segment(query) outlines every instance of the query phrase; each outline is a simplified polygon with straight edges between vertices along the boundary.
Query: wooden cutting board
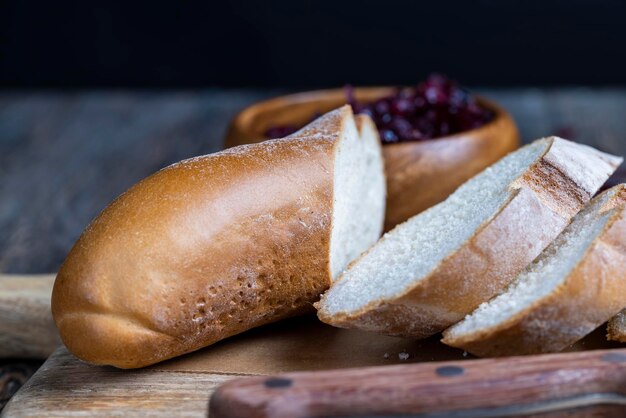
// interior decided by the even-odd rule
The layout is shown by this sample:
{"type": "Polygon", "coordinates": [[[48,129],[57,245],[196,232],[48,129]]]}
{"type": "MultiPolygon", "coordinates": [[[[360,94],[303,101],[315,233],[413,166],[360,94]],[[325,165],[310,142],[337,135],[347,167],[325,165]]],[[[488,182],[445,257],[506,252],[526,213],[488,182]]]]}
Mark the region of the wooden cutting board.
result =
{"type": "MultiPolygon", "coordinates": [[[[420,341],[378,335],[355,330],[343,330],[324,325],[312,316],[296,318],[249,331],[194,353],[140,370],[126,370],[88,365],[75,358],[63,347],[59,348],[33,377],[12,399],[3,411],[2,417],[64,417],[84,415],[95,416],[141,416],[170,417],[175,416],[196,417],[207,416],[209,399],[216,387],[233,378],[250,375],[268,375],[301,370],[318,370],[450,360],[464,361],[472,357],[458,350],[442,345],[436,337],[420,341]]],[[[600,329],[574,347],[570,351],[617,348],[621,345],[606,342],[604,329],[600,329]]]]}

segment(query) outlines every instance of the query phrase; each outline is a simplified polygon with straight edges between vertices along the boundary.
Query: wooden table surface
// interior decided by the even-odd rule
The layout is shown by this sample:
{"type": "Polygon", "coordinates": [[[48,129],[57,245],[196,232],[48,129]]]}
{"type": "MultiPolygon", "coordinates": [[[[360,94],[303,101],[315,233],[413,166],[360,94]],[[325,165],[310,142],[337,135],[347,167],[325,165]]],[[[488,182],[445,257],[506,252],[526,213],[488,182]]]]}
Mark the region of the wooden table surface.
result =
{"type": "MultiPolygon", "coordinates": [[[[142,369],[126,370],[90,365],[78,360],[63,347],[59,348],[13,398],[0,414],[1,418],[39,418],[88,416],[93,417],[123,416],[128,417],[207,417],[210,395],[224,382],[244,376],[264,375],[269,376],[296,371],[324,370],[376,366],[401,365],[439,361],[452,361],[461,367],[473,357],[462,351],[442,344],[437,335],[424,340],[386,336],[359,330],[340,329],[321,323],[314,315],[295,318],[257,328],[219,342],[207,348],[142,369]]],[[[605,349],[623,348],[623,345],[607,342],[605,329],[599,329],[567,350],[572,352],[605,349]]],[[[511,373],[518,369],[512,365],[511,373]]],[[[579,371],[574,375],[587,375],[579,371]]]]}
{"type": "MultiPolygon", "coordinates": [[[[205,90],[201,91],[137,92],[0,92],[0,238],[0,273],[28,274],[55,272],[65,255],[88,222],[114,198],[140,179],[169,164],[184,158],[219,150],[229,122],[236,112],[253,102],[282,93],[278,91],[237,90],[205,90]]],[[[517,122],[524,141],[554,134],[592,145],[609,152],[626,156],[626,88],[604,89],[568,88],[545,90],[524,88],[501,90],[475,89],[499,103],[509,110],[517,122]]],[[[4,362],[0,366],[0,379],[7,367],[13,371],[15,363],[4,362]]]]}

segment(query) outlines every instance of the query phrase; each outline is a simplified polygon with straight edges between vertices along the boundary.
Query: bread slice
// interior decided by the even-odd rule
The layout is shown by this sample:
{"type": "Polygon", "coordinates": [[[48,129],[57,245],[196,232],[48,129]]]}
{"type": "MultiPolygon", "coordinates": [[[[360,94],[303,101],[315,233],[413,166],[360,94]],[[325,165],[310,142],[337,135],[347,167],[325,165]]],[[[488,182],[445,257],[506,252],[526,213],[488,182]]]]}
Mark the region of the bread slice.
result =
{"type": "Polygon", "coordinates": [[[565,227],[576,213],[584,206],[622,160],[592,148],[555,137],[538,140],[505,157],[464,184],[445,201],[397,226],[348,268],[316,306],[320,320],[339,327],[358,328],[393,335],[423,338],[438,332],[459,321],[481,304],[501,292],[565,227]]]}
{"type": "Polygon", "coordinates": [[[367,116],[354,116],[350,107],[346,106],[326,114],[301,131],[285,139],[238,147],[215,154],[189,159],[168,167],[140,182],[113,202],[86,229],[67,257],[57,276],[52,297],[52,312],[64,343],[75,355],[88,362],[127,368],[144,366],[206,346],[229,336],[257,326],[312,310],[312,304],[330,284],[333,276],[380,237],[384,218],[385,186],[380,144],[376,128],[367,116]]]}
{"type": "Polygon", "coordinates": [[[611,319],[608,324],[608,339],[614,341],[622,342],[626,343],[626,309],[623,309],[620,313],[611,319]]]}
{"type": "Polygon", "coordinates": [[[463,349],[478,356],[500,356],[529,354],[560,351],[579,340],[618,313],[623,307],[626,300],[626,185],[619,185],[601,194],[576,216],[571,223],[539,257],[520,274],[505,292],[484,304],[462,321],[444,332],[443,343],[463,349]]]}

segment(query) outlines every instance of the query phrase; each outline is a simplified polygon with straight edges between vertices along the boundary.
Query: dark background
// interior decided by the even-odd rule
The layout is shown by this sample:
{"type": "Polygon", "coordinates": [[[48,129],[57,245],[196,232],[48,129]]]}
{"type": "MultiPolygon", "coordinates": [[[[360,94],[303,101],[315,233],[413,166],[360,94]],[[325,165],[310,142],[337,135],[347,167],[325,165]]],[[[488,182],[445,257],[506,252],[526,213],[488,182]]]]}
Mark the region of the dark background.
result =
{"type": "Polygon", "coordinates": [[[94,2],[88,1],[0,0],[0,88],[129,88],[266,87],[295,88],[358,84],[412,84],[434,70],[444,72],[468,85],[499,86],[626,85],[626,2],[615,0],[517,0],[345,1],[331,0],[94,2]]]}

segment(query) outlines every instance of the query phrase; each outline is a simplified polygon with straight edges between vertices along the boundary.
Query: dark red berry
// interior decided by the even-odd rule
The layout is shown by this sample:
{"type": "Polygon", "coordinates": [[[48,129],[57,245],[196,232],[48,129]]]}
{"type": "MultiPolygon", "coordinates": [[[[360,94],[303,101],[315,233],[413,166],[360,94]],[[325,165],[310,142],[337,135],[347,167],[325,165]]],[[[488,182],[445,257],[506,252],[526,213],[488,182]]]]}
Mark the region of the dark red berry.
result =
{"type": "Polygon", "coordinates": [[[299,129],[297,126],[289,125],[280,125],[278,126],[273,126],[267,129],[264,135],[270,138],[282,138],[287,136],[295,132],[299,129]]]}
{"type": "MultiPolygon", "coordinates": [[[[494,116],[493,112],[480,106],[471,95],[456,83],[445,76],[440,74],[431,74],[426,80],[414,88],[408,89],[398,89],[392,95],[367,103],[356,102],[352,86],[345,86],[347,102],[352,106],[355,112],[370,115],[378,128],[383,143],[390,143],[425,140],[453,134],[479,127],[492,120],[494,116]]],[[[271,138],[275,138],[285,136],[296,131],[297,127],[289,126],[278,126],[267,130],[266,135],[271,138]]]]}

